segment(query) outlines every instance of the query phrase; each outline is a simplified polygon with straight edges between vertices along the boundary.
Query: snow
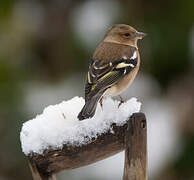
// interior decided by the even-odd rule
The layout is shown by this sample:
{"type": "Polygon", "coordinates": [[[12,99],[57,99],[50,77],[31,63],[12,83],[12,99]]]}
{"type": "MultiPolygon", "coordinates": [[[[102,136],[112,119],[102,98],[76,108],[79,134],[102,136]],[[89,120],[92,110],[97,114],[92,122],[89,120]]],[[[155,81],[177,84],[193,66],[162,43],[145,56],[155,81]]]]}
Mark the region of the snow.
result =
{"type": "MultiPolygon", "coordinates": [[[[129,116],[136,112],[140,112],[141,104],[136,98],[132,98],[124,103],[118,108],[119,101],[114,100],[110,98],[104,99],[103,104],[103,108],[98,105],[95,116],[93,118],[80,121],[77,118],[77,116],[84,104],[84,99],[81,97],[75,97],[70,100],[66,101],[56,105],[51,105],[44,109],[43,113],[35,118],[24,123],[20,135],[21,143],[23,152],[27,155],[30,153],[35,153],[42,154],[44,150],[49,148],[56,149],[62,148],[63,145],[66,144],[74,146],[80,146],[86,144],[90,142],[92,138],[96,138],[97,136],[110,130],[111,124],[115,123],[119,126],[123,125],[126,121],[129,116]]],[[[112,129],[110,133],[114,133],[112,129]]]]}

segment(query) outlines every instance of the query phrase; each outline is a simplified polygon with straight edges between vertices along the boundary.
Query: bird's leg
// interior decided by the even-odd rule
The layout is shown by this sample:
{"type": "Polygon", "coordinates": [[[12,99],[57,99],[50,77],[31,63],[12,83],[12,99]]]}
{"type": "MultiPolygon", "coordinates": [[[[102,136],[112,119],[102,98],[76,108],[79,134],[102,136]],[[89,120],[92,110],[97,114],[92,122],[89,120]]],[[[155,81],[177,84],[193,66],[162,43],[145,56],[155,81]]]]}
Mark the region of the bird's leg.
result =
{"type": "Polygon", "coordinates": [[[103,107],[103,95],[100,99],[99,103],[100,103],[102,109],[103,107]]]}
{"type": "Polygon", "coordinates": [[[118,106],[119,109],[120,105],[124,103],[125,102],[121,96],[119,94],[120,102],[118,106]]]}

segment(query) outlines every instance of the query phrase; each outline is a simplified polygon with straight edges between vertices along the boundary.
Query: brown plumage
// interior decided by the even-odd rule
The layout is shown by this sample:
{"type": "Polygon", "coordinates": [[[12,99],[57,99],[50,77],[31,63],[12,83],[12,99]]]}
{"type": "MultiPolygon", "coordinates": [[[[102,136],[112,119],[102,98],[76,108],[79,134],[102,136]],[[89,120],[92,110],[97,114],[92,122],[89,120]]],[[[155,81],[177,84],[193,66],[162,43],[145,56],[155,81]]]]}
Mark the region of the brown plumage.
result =
{"type": "Polygon", "coordinates": [[[103,40],[103,42],[99,44],[99,45],[96,49],[93,55],[92,59],[95,60],[99,60],[105,62],[111,62],[120,59],[124,56],[128,57],[129,59],[133,54],[134,50],[136,50],[136,47],[129,46],[129,45],[113,43],[111,42],[104,42],[103,40]]]}
{"type": "Polygon", "coordinates": [[[102,42],[98,46],[93,54],[92,61],[89,67],[89,70],[87,74],[87,79],[85,87],[85,104],[78,116],[78,119],[81,120],[92,117],[95,113],[96,107],[99,100],[103,95],[109,95],[114,96],[119,94],[127,88],[131,83],[135,77],[139,69],[140,61],[140,57],[137,45],[137,41],[145,36],[145,34],[138,32],[130,26],[122,24],[118,24],[109,29],[102,42]]]}

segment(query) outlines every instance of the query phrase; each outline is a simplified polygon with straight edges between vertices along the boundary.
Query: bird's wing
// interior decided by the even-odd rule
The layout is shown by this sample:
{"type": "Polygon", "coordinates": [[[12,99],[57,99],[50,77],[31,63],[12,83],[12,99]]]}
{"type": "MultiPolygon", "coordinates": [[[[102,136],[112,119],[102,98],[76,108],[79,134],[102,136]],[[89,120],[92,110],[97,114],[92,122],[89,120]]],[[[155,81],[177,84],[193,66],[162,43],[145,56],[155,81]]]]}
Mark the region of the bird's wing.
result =
{"type": "Polygon", "coordinates": [[[128,59],[123,59],[117,60],[111,63],[103,63],[102,65],[101,61],[96,60],[91,62],[87,76],[87,79],[85,89],[85,95],[86,101],[88,98],[88,100],[95,96],[101,95],[109,88],[115,84],[125,75],[129,73],[136,67],[137,63],[137,56],[135,56],[128,59]]]}

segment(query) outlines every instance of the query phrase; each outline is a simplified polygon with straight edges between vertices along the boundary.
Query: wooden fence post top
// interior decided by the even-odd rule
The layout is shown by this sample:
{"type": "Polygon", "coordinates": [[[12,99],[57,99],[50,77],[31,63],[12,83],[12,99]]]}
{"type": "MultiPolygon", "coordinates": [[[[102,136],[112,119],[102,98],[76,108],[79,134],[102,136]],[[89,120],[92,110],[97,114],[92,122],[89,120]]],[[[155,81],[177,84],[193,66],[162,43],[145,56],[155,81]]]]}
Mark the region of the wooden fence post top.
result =
{"type": "Polygon", "coordinates": [[[142,112],[137,114],[133,114],[132,118],[131,116],[131,121],[128,122],[128,130],[125,137],[125,143],[126,147],[125,152],[125,160],[124,171],[123,180],[146,180],[148,179],[147,175],[148,177],[147,170],[148,172],[147,163],[147,124],[145,116],[142,112]]]}

